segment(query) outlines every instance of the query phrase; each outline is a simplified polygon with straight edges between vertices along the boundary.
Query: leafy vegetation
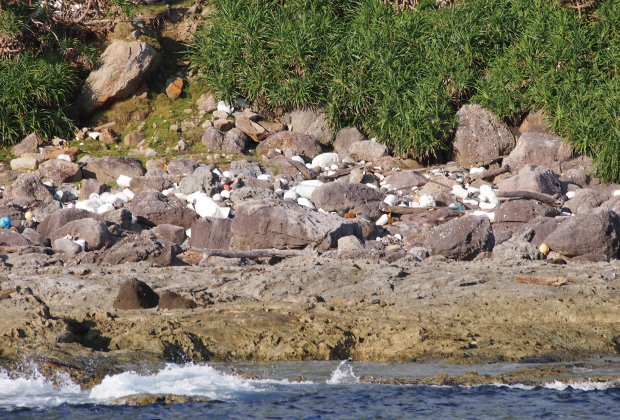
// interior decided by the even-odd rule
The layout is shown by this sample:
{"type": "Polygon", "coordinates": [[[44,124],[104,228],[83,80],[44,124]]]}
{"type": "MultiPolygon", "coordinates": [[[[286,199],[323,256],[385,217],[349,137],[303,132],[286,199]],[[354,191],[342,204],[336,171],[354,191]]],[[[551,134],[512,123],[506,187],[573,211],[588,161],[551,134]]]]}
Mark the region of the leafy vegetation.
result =
{"type": "Polygon", "coordinates": [[[536,0],[461,0],[445,7],[437,7],[435,0],[418,0],[414,9],[399,11],[379,0],[212,0],[216,9],[190,45],[190,57],[200,79],[214,90],[219,97],[231,101],[239,95],[277,107],[323,106],[336,129],[354,125],[396,151],[420,156],[449,148],[449,142],[456,124],[455,111],[464,103],[477,103],[492,110],[503,119],[542,108],[554,130],[568,139],[576,152],[595,156],[599,175],[606,180],[620,180],[619,153],[620,149],[618,61],[619,57],[620,2],[604,0],[573,8],[573,2],[536,0]]]}

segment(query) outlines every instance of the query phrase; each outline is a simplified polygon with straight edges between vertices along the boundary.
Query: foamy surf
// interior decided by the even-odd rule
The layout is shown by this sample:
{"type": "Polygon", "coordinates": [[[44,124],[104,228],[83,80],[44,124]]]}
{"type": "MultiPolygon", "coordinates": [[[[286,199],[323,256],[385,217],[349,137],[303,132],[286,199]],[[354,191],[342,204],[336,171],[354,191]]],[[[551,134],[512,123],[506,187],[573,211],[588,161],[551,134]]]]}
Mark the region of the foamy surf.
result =
{"type": "Polygon", "coordinates": [[[339,365],[332,373],[331,377],[325,382],[328,384],[344,384],[359,383],[359,378],[354,374],[352,366],[349,364],[347,360],[343,360],[339,365]]]}

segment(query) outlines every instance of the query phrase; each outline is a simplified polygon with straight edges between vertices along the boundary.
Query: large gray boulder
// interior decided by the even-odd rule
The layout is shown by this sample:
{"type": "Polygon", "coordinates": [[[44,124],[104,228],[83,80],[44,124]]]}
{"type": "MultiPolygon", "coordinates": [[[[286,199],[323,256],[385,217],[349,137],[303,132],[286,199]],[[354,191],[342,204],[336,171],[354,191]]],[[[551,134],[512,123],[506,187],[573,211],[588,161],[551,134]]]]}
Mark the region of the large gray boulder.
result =
{"type": "Polygon", "coordinates": [[[192,224],[191,229],[192,234],[189,242],[192,247],[198,249],[214,249],[229,250],[232,236],[231,226],[234,219],[227,218],[225,219],[202,218],[197,220],[192,224]]]}
{"type": "Polygon", "coordinates": [[[165,177],[161,176],[141,176],[139,177],[132,178],[129,184],[129,188],[134,194],[138,194],[144,191],[153,191],[160,192],[171,187],[172,183],[165,177]]]}
{"type": "Polygon", "coordinates": [[[327,117],[324,113],[315,111],[308,109],[298,110],[284,114],[280,120],[284,124],[291,126],[291,131],[309,135],[317,139],[320,144],[325,145],[330,145],[332,141],[332,138],[327,117]]]}
{"type": "Polygon", "coordinates": [[[278,176],[295,176],[301,174],[304,179],[312,179],[316,177],[305,165],[300,162],[288,158],[282,155],[271,158],[267,163],[271,166],[279,166],[278,176]]]}
{"type": "Polygon", "coordinates": [[[274,248],[278,249],[314,247],[319,251],[324,251],[330,248],[336,248],[338,239],[345,236],[353,235],[363,240],[362,232],[358,224],[340,217],[318,212],[297,204],[279,200],[268,199],[262,200],[247,201],[236,206],[236,216],[233,220],[231,229],[235,237],[236,248],[259,249],[274,248]]]}
{"type": "Polygon", "coordinates": [[[516,142],[515,136],[504,123],[499,120],[489,111],[477,105],[464,105],[457,113],[459,120],[453,145],[454,153],[457,161],[464,161],[483,160],[498,156],[509,154],[514,149],[516,142]]]}
{"type": "Polygon", "coordinates": [[[57,239],[69,236],[74,240],[82,239],[86,241],[88,249],[95,250],[112,246],[116,241],[114,236],[109,232],[105,223],[92,218],[84,218],[86,219],[75,220],[52,232],[49,237],[53,245],[57,239]]]}
{"type": "Polygon", "coordinates": [[[156,238],[155,234],[149,231],[145,231],[140,235],[132,235],[125,238],[104,253],[101,262],[113,265],[143,261],[149,261],[163,267],[168,266],[172,263],[176,255],[182,252],[181,248],[175,243],[164,238],[156,238]]]}
{"type": "Polygon", "coordinates": [[[385,195],[366,185],[358,183],[333,182],[324,184],[313,191],[312,196],[312,201],[316,207],[329,212],[342,210],[358,214],[366,214],[372,217],[378,217],[382,214],[380,207],[385,197],[385,195]]]}
{"type": "Polygon", "coordinates": [[[566,202],[564,206],[572,211],[572,213],[584,213],[591,209],[596,208],[608,200],[609,197],[594,189],[580,189],[575,191],[575,196],[566,202]]]}
{"type": "Polygon", "coordinates": [[[71,208],[65,208],[56,211],[50,214],[38,224],[37,228],[37,232],[44,236],[49,238],[52,233],[69,223],[78,220],[90,218],[104,223],[104,219],[101,216],[83,209],[71,208]]]}
{"type": "Polygon", "coordinates": [[[140,161],[133,157],[106,156],[106,157],[90,160],[83,169],[83,173],[85,177],[94,178],[102,182],[116,182],[120,175],[124,175],[133,178],[145,175],[145,170],[140,161]]]}
{"type": "Polygon", "coordinates": [[[509,191],[524,190],[552,195],[561,193],[561,184],[558,175],[550,169],[538,167],[534,165],[524,165],[517,175],[513,177],[505,179],[498,184],[498,190],[509,191]]]}
{"type": "Polygon", "coordinates": [[[35,173],[26,173],[21,175],[10,185],[5,188],[3,198],[10,201],[23,200],[36,200],[47,204],[55,200],[52,194],[35,173]]]}
{"type": "Polygon", "coordinates": [[[245,186],[240,188],[233,190],[230,199],[236,204],[247,201],[252,200],[267,199],[269,198],[274,199],[278,198],[277,194],[275,193],[273,189],[270,189],[258,187],[245,186]]]}
{"type": "Polygon", "coordinates": [[[465,215],[465,216],[450,221],[431,230],[423,244],[423,246],[429,250],[430,255],[441,255],[447,258],[458,260],[470,260],[476,257],[479,253],[492,251],[495,242],[492,228],[488,217],[484,216],[465,215]]]}
{"type": "Polygon", "coordinates": [[[16,156],[20,157],[27,153],[39,153],[39,146],[43,143],[42,139],[38,137],[36,133],[32,133],[25,138],[11,149],[11,153],[16,156]]]}
{"type": "Polygon", "coordinates": [[[416,187],[421,187],[425,185],[428,181],[426,177],[415,171],[411,170],[403,171],[396,172],[389,176],[385,178],[386,183],[390,185],[396,189],[402,189],[416,187]]]}
{"type": "Polygon", "coordinates": [[[379,158],[387,155],[388,151],[387,146],[378,143],[374,141],[368,140],[356,142],[350,145],[348,152],[349,156],[358,161],[372,161],[379,158]]]}
{"type": "Polygon", "coordinates": [[[185,229],[189,229],[194,221],[199,217],[195,211],[188,208],[179,202],[171,200],[161,193],[152,191],[145,191],[135,196],[130,205],[130,210],[140,223],[150,226],[154,226],[162,224],[171,224],[182,227],[185,229]]]}
{"type": "Polygon", "coordinates": [[[312,159],[322,152],[321,146],[318,140],[314,136],[293,132],[283,131],[270,136],[259,144],[256,149],[256,153],[259,155],[266,155],[270,150],[278,149],[284,152],[285,150],[292,149],[298,154],[312,159]]]}
{"type": "Polygon", "coordinates": [[[609,258],[616,256],[620,243],[620,216],[614,212],[606,209],[595,209],[586,213],[576,215],[567,219],[558,226],[556,230],[545,238],[544,242],[552,250],[569,257],[595,253],[605,255],[609,258]]]}
{"type": "Polygon", "coordinates": [[[188,195],[197,192],[203,192],[210,196],[214,195],[218,190],[218,176],[211,172],[208,167],[199,167],[181,181],[179,186],[182,193],[188,195]]]}
{"type": "Polygon", "coordinates": [[[51,182],[56,185],[68,182],[79,182],[82,178],[82,172],[79,165],[73,162],[69,162],[59,159],[54,159],[42,163],[39,167],[39,173],[41,178],[51,182]]]}
{"type": "Polygon", "coordinates": [[[225,135],[222,131],[214,127],[207,127],[203,132],[201,138],[201,142],[205,145],[207,149],[212,150],[222,150],[225,135]]]}
{"type": "Polygon", "coordinates": [[[79,94],[76,102],[81,115],[88,115],[114,102],[128,98],[138,87],[145,77],[159,63],[159,54],[154,48],[145,42],[137,41],[122,41],[114,42],[108,46],[99,60],[98,66],[90,73],[79,94]]]}
{"type": "Polygon", "coordinates": [[[534,200],[527,200],[518,199],[505,202],[499,205],[495,210],[495,223],[510,222],[528,222],[540,216],[547,217],[554,217],[560,215],[560,211],[556,208],[534,200]]]}
{"type": "Polygon", "coordinates": [[[235,153],[241,153],[248,147],[252,144],[252,140],[242,131],[237,128],[233,128],[225,134],[221,150],[226,152],[235,153]]]}
{"type": "Polygon", "coordinates": [[[0,243],[5,245],[12,246],[29,246],[34,244],[20,233],[12,231],[8,229],[0,229],[0,243]]]}
{"type": "Polygon", "coordinates": [[[193,159],[180,158],[171,161],[167,164],[167,168],[166,170],[170,175],[175,176],[188,176],[192,174],[199,166],[198,162],[193,159]]]}
{"type": "Polygon", "coordinates": [[[572,156],[570,146],[565,143],[562,138],[549,134],[538,132],[529,131],[522,134],[518,140],[515,149],[503,161],[503,165],[509,165],[512,171],[518,171],[525,166],[530,164],[559,171],[559,164],[570,160],[572,156]]]}
{"type": "Polygon", "coordinates": [[[554,218],[548,217],[544,217],[540,216],[524,224],[515,232],[515,236],[519,237],[530,231],[529,236],[529,242],[537,248],[544,243],[546,238],[557,229],[557,227],[566,219],[563,217],[554,218]]]}

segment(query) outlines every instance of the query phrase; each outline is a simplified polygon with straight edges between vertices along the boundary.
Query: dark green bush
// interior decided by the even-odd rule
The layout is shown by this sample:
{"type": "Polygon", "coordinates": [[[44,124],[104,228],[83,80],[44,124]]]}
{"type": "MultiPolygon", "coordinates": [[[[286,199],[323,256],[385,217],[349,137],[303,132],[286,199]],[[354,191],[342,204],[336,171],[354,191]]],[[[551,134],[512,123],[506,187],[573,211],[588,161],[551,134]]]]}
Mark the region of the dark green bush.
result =
{"type": "Polygon", "coordinates": [[[602,0],[596,3],[597,8],[579,11],[545,0],[461,0],[448,7],[436,8],[434,1],[419,1],[417,10],[398,13],[378,0],[212,0],[218,10],[197,34],[191,46],[190,57],[199,73],[199,77],[221,97],[229,101],[238,95],[261,100],[274,107],[298,107],[323,105],[336,128],[355,125],[399,153],[422,155],[447,147],[456,122],[455,111],[464,103],[479,103],[504,118],[530,110],[544,109],[554,130],[568,139],[576,152],[590,154],[596,158],[599,175],[608,180],[620,180],[615,150],[620,150],[618,118],[618,35],[620,28],[620,1],[602,0]]]}

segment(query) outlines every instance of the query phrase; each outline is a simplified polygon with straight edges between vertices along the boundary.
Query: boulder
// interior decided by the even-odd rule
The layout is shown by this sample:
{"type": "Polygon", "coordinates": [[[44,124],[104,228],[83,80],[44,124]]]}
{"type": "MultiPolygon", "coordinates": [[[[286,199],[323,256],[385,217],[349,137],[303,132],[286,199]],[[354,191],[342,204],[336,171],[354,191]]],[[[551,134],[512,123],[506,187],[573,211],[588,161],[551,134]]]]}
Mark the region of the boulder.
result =
{"type": "Polygon", "coordinates": [[[138,177],[132,178],[129,184],[129,188],[134,194],[138,194],[144,191],[153,191],[160,192],[171,187],[172,183],[165,177],[159,176],[142,176],[138,177]]]}
{"type": "Polygon", "coordinates": [[[139,222],[148,226],[154,226],[162,224],[172,224],[177,226],[181,226],[185,229],[189,229],[194,221],[198,219],[198,215],[195,211],[188,208],[179,202],[171,200],[159,192],[145,191],[135,196],[130,205],[130,209],[139,222]]]}
{"type": "Polygon", "coordinates": [[[10,246],[30,246],[34,244],[29,240],[19,233],[8,229],[0,229],[0,243],[10,246]]]}
{"type": "Polygon", "coordinates": [[[176,255],[182,252],[181,248],[176,244],[164,238],[157,239],[153,233],[149,231],[143,231],[142,235],[132,235],[125,238],[104,253],[102,262],[113,265],[143,261],[147,261],[157,264],[162,267],[171,265],[176,255]]]}
{"type": "Polygon", "coordinates": [[[280,249],[314,247],[320,252],[337,247],[337,242],[341,237],[353,235],[363,240],[361,229],[357,223],[332,215],[315,211],[301,205],[279,200],[268,199],[262,200],[247,201],[236,206],[236,215],[232,223],[231,229],[235,237],[236,248],[262,249],[273,248],[280,249]]]}
{"type": "Polygon", "coordinates": [[[274,190],[274,185],[267,180],[259,179],[251,177],[247,177],[242,180],[240,180],[239,185],[242,187],[248,187],[265,189],[274,190]]]}
{"type": "Polygon", "coordinates": [[[226,119],[218,119],[213,122],[213,127],[221,131],[227,131],[231,129],[236,125],[233,121],[226,119]]]}
{"type": "Polygon", "coordinates": [[[170,175],[177,176],[188,176],[192,174],[199,166],[197,162],[193,159],[180,158],[170,161],[167,165],[167,171],[170,175]]]}
{"type": "Polygon", "coordinates": [[[366,185],[357,183],[335,182],[323,184],[312,192],[312,201],[317,208],[321,208],[327,212],[344,210],[346,212],[351,212],[359,215],[366,214],[373,218],[381,216],[380,206],[385,198],[385,195],[366,185]]]}
{"type": "Polygon", "coordinates": [[[82,219],[71,221],[60,228],[50,233],[49,238],[53,244],[58,239],[70,236],[74,240],[80,239],[85,240],[87,245],[90,250],[97,250],[106,247],[110,247],[116,242],[115,237],[109,232],[105,223],[93,218],[82,219]]]}
{"type": "Polygon", "coordinates": [[[607,201],[609,197],[594,189],[580,189],[575,191],[575,196],[565,203],[564,207],[570,209],[572,213],[582,213],[587,211],[590,209],[598,207],[602,204],[607,201]]]}
{"type": "Polygon", "coordinates": [[[387,146],[378,143],[374,141],[368,140],[363,141],[359,141],[354,143],[349,147],[348,154],[350,156],[354,159],[358,161],[370,161],[387,155],[388,151],[387,146]]]}
{"type": "Polygon", "coordinates": [[[124,136],[123,141],[126,146],[136,146],[146,139],[146,137],[144,134],[137,132],[132,132],[124,136]]]}
{"type": "Polygon", "coordinates": [[[79,165],[76,163],[58,159],[50,160],[41,164],[39,168],[39,173],[41,178],[52,182],[53,184],[58,185],[63,183],[76,182],[80,181],[82,178],[82,172],[79,165]]]}
{"type": "Polygon", "coordinates": [[[316,177],[305,165],[300,162],[292,160],[282,155],[272,158],[266,163],[271,166],[275,166],[279,167],[278,176],[295,176],[301,174],[304,179],[312,179],[316,177]]]}
{"type": "Polygon", "coordinates": [[[240,188],[233,190],[230,199],[236,204],[247,201],[251,200],[270,199],[268,198],[274,199],[278,198],[277,194],[271,189],[257,187],[245,186],[240,188]]]}
{"type": "Polygon", "coordinates": [[[515,136],[504,123],[499,120],[489,111],[477,105],[463,105],[457,113],[459,121],[456,131],[453,146],[454,154],[457,161],[467,161],[484,160],[499,156],[508,154],[514,149],[516,142],[515,136]]]}
{"type": "Polygon", "coordinates": [[[232,224],[232,219],[210,218],[206,217],[197,220],[192,224],[191,229],[190,245],[194,248],[201,249],[212,249],[229,250],[232,236],[231,226],[232,224]]]}
{"type": "Polygon", "coordinates": [[[103,213],[100,216],[105,222],[109,226],[114,225],[118,225],[121,229],[128,230],[131,228],[132,222],[132,213],[128,210],[124,208],[103,213]]]}
{"type": "Polygon", "coordinates": [[[555,231],[546,237],[544,241],[550,249],[568,257],[572,257],[591,253],[604,254],[609,258],[616,256],[620,243],[619,235],[620,229],[620,216],[614,212],[606,209],[597,209],[568,218],[559,225],[555,231]]]}
{"type": "Polygon", "coordinates": [[[174,77],[166,81],[166,94],[171,101],[175,101],[181,94],[184,83],[183,79],[179,77],[174,77]]]}
{"type": "Polygon", "coordinates": [[[159,301],[158,309],[164,310],[183,309],[192,309],[197,307],[197,304],[192,300],[179,295],[177,293],[167,290],[161,294],[159,301]]]}
{"type": "Polygon", "coordinates": [[[6,200],[0,199],[0,217],[5,216],[10,217],[11,221],[11,226],[18,227],[22,224],[20,223],[25,220],[24,216],[26,211],[19,205],[10,201],[6,200]]]}
{"type": "Polygon", "coordinates": [[[86,210],[74,208],[63,208],[65,209],[60,209],[50,214],[41,221],[37,227],[37,232],[45,237],[49,237],[55,231],[61,228],[71,222],[78,220],[90,218],[100,222],[104,222],[103,217],[94,213],[86,210]]]}
{"type": "Polygon", "coordinates": [[[109,128],[105,128],[103,129],[102,129],[98,138],[99,141],[106,144],[111,145],[118,143],[118,137],[117,133],[113,130],[109,128]]]}
{"type": "Polygon", "coordinates": [[[26,137],[19,143],[12,148],[11,151],[12,154],[19,157],[27,153],[39,153],[39,146],[43,143],[42,139],[38,137],[36,133],[32,133],[26,137]]]}
{"type": "Polygon", "coordinates": [[[513,151],[503,161],[503,165],[509,165],[512,172],[519,171],[525,166],[530,164],[555,170],[560,170],[558,165],[571,159],[572,153],[569,146],[565,144],[562,138],[550,134],[539,132],[528,131],[521,135],[513,151]]]}
{"type": "Polygon", "coordinates": [[[320,143],[316,138],[310,135],[293,132],[283,131],[270,136],[259,144],[256,149],[256,153],[259,155],[266,155],[270,151],[276,149],[283,151],[290,149],[294,149],[295,153],[312,159],[322,152],[320,143]]]}
{"type": "Polygon", "coordinates": [[[201,141],[209,150],[222,150],[224,141],[224,133],[218,129],[214,127],[209,127],[204,130],[202,134],[201,141]]]}
{"type": "Polygon", "coordinates": [[[556,208],[546,204],[541,203],[535,200],[514,199],[500,204],[495,210],[495,217],[494,221],[497,223],[508,222],[528,222],[540,216],[545,217],[554,217],[560,215],[560,211],[556,208]]]}
{"type": "Polygon", "coordinates": [[[161,236],[178,245],[182,245],[186,238],[186,231],[182,227],[174,225],[168,224],[161,224],[152,229],[153,233],[161,236]]]}
{"type": "Polygon", "coordinates": [[[163,169],[168,166],[167,165],[167,159],[165,158],[161,158],[159,159],[152,159],[147,161],[145,165],[146,167],[147,172],[145,176],[149,176],[149,172],[151,172],[157,169],[165,170],[163,169]]]}
{"type": "Polygon", "coordinates": [[[77,254],[83,251],[80,245],[69,239],[63,238],[58,238],[53,243],[53,247],[56,252],[70,254],[77,254]]]}
{"type": "Polygon", "coordinates": [[[133,157],[128,157],[106,156],[106,157],[90,160],[83,169],[83,173],[84,177],[93,178],[105,183],[110,182],[116,182],[120,175],[124,175],[132,178],[145,175],[145,170],[139,160],[133,157]]]}
{"type": "Polygon", "coordinates": [[[488,217],[484,216],[466,215],[450,221],[431,230],[424,242],[423,246],[428,249],[431,256],[438,255],[457,260],[470,260],[476,257],[480,252],[488,252],[492,250],[494,246],[494,237],[490,222],[488,217]]]}
{"type": "Polygon", "coordinates": [[[339,252],[345,251],[358,250],[364,250],[365,246],[362,240],[355,236],[349,235],[351,236],[340,237],[342,238],[338,239],[337,246],[339,252]]]}
{"type": "Polygon", "coordinates": [[[577,169],[569,169],[563,173],[560,177],[560,181],[577,185],[582,188],[586,188],[590,181],[590,177],[583,172],[577,169]]]}
{"type": "Polygon", "coordinates": [[[250,119],[243,116],[237,116],[235,123],[236,128],[243,132],[249,137],[256,142],[262,141],[271,134],[263,127],[259,124],[255,122],[250,119]]]}
{"type": "Polygon", "coordinates": [[[244,133],[240,130],[236,128],[233,128],[225,134],[221,150],[226,152],[235,153],[241,153],[251,144],[252,140],[244,133]]]}
{"type": "Polygon", "coordinates": [[[613,197],[601,204],[600,208],[610,210],[620,215],[620,196],[615,196],[613,197]]]}
{"type": "Polygon", "coordinates": [[[351,144],[365,140],[364,135],[358,131],[356,127],[351,127],[340,130],[336,136],[335,140],[333,144],[334,151],[339,154],[347,155],[351,144]]]}
{"type": "Polygon", "coordinates": [[[218,190],[218,176],[212,173],[208,167],[199,167],[181,181],[179,186],[182,193],[188,195],[197,192],[203,192],[210,196],[214,195],[218,190]]]}
{"type": "Polygon", "coordinates": [[[90,195],[94,193],[99,194],[103,193],[106,188],[106,184],[100,181],[93,179],[85,179],[82,184],[80,191],[79,200],[85,200],[89,199],[90,195]]]}
{"type": "Polygon", "coordinates": [[[521,236],[530,231],[531,231],[529,242],[537,248],[543,243],[544,243],[547,236],[554,232],[557,228],[566,218],[553,218],[540,216],[523,225],[515,232],[515,236],[521,236]]]}
{"type": "MultiPolygon", "coordinates": [[[[280,119],[282,123],[291,126],[291,131],[309,135],[318,140],[320,144],[328,146],[332,143],[332,138],[327,117],[324,113],[315,111],[308,109],[298,110],[286,113],[280,119]]],[[[315,156],[306,155],[310,158],[315,156]]]]}
{"type": "Polygon", "coordinates": [[[30,158],[34,159],[40,164],[46,161],[47,160],[42,154],[38,153],[26,153],[21,156],[23,158],[30,158]]]}
{"type": "Polygon", "coordinates": [[[52,194],[35,173],[27,173],[21,175],[10,185],[5,188],[3,198],[10,201],[15,201],[19,199],[32,200],[36,200],[47,204],[55,200],[52,194]]]}
{"type": "Polygon", "coordinates": [[[396,189],[403,189],[415,187],[421,187],[425,185],[428,181],[426,177],[415,171],[411,170],[404,171],[394,172],[389,176],[385,178],[386,183],[390,185],[396,189]]]}
{"type": "MultiPolygon", "coordinates": [[[[47,146],[43,148],[43,154],[45,159],[48,160],[56,159],[60,155],[66,155],[70,157],[72,162],[74,162],[77,160],[77,156],[80,152],[80,149],[77,147],[72,147],[64,149],[60,149],[56,147],[52,146],[47,146]]],[[[84,158],[91,157],[89,154],[83,157],[84,158]]]]}
{"type": "Polygon", "coordinates": [[[159,302],[159,296],[145,283],[134,278],[126,281],[122,284],[115,300],[112,305],[115,309],[123,310],[155,308],[159,302]]]}
{"type": "Polygon", "coordinates": [[[198,111],[204,111],[207,113],[211,113],[217,110],[217,103],[215,97],[212,93],[203,93],[200,97],[196,102],[197,107],[198,111]]]}
{"type": "Polygon", "coordinates": [[[35,170],[38,168],[39,161],[34,158],[23,157],[21,158],[12,159],[10,162],[11,169],[14,171],[35,170]]]}
{"type": "Polygon", "coordinates": [[[240,160],[238,161],[234,161],[231,163],[229,171],[234,174],[235,177],[256,178],[263,173],[261,169],[260,165],[254,162],[249,162],[245,160],[240,160]]]}
{"type": "Polygon", "coordinates": [[[22,233],[22,236],[31,242],[33,245],[38,246],[46,247],[50,245],[50,240],[39,233],[35,230],[30,228],[25,228],[22,233]]]}
{"type": "Polygon", "coordinates": [[[539,260],[543,258],[537,246],[531,243],[530,240],[533,234],[532,229],[529,229],[520,234],[516,234],[507,240],[498,245],[496,245],[493,249],[492,257],[497,259],[506,260],[522,259],[533,260],[539,260]]]}
{"type": "Polygon", "coordinates": [[[52,214],[62,209],[63,209],[62,203],[56,200],[54,200],[46,205],[40,206],[33,209],[34,217],[36,221],[42,221],[52,214]]]}
{"type": "Polygon", "coordinates": [[[505,179],[498,184],[498,190],[509,191],[523,190],[530,191],[552,195],[561,193],[561,184],[558,175],[550,169],[538,167],[533,165],[524,165],[517,175],[513,177],[505,179]]]}
{"type": "Polygon", "coordinates": [[[154,48],[145,42],[136,40],[134,41],[120,41],[114,42],[108,46],[99,60],[99,64],[89,75],[76,100],[77,105],[82,115],[88,115],[114,102],[129,98],[142,82],[147,74],[156,66],[159,60],[159,54],[154,48]]]}

